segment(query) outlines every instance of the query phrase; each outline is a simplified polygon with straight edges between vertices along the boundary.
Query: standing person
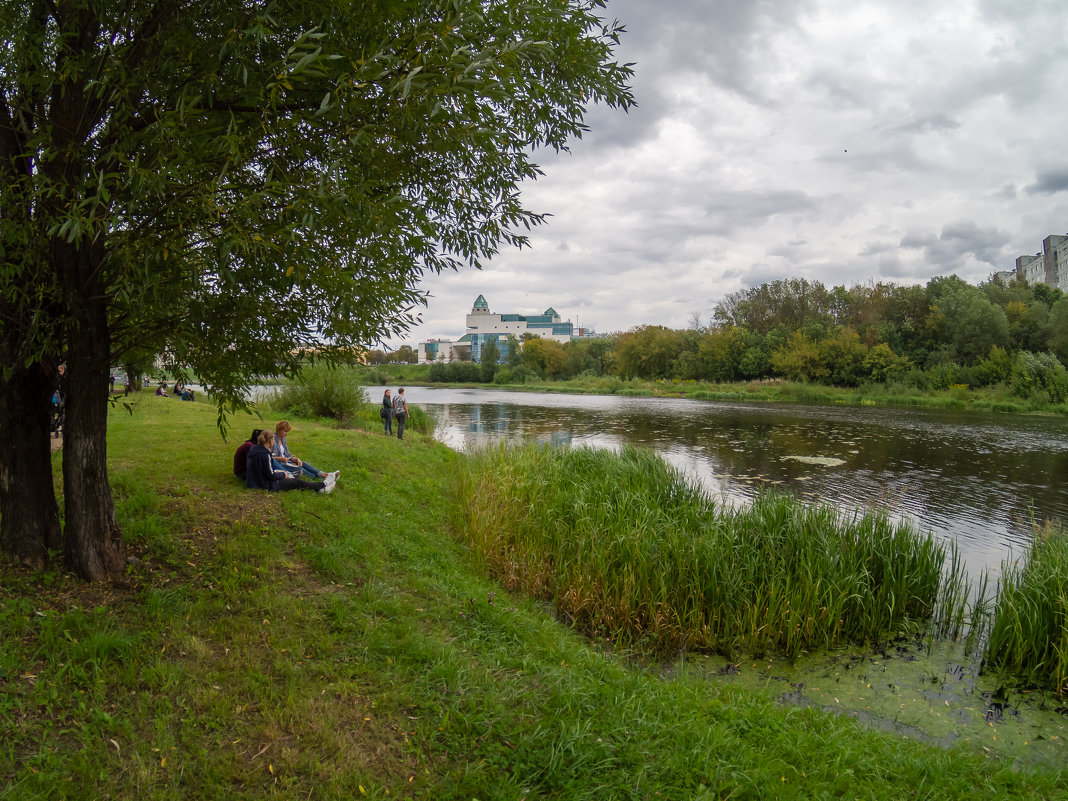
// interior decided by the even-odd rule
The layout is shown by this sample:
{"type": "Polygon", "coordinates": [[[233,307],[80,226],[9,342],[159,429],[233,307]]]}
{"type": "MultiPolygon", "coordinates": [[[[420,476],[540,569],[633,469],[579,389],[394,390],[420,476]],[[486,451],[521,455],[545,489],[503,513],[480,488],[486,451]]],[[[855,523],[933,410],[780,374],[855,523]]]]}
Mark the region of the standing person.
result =
{"type": "Polygon", "coordinates": [[[393,414],[391,394],[388,388],[384,392],[382,403],[382,407],[380,415],[384,423],[384,433],[391,436],[393,432],[392,422],[393,414]]]}
{"type": "Polygon", "coordinates": [[[293,430],[291,424],[285,419],[276,424],[274,444],[271,449],[273,459],[280,464],[285,471],[293,471],[298,479],[302,472],[315,479],[325,479],[332,476],[335,481],[339,477],[340,471],[329,473],[322,471],[303,461],[292,454],[288,448],[286,437],[289,432],[293,430]]]}
{"type": "Polygon", "coordinates": [[[325,481],[307,482],[287,475],[281,471],[275,471],[272,466],[271,451],[275,437],[274,432],[268,429],[259,433],[256,444],[247,451],[247,461],[246,486],[251,489],[262,489],[270,491],[301,490],[313,490],[326,493],[332,492],[336,484],[336,478],[329,476],[325,481]]]}
{"type": "Polygon", "coordinates": [[[66,365],[62,363],[57,366],[56,385],[51,400],[50,432],[58,439],[65,422],[65,401],[67,390],[66,365]]]}
{"type": "Polygon", "coordinates": [[[405,424],[408,417],[408,410],[406,400],[404,396],[405,391],[403,387],[398,389],[397,395],[393,397],[392,404],[393,414],[397,421],[397,438],[402,440],[405,424]]]}

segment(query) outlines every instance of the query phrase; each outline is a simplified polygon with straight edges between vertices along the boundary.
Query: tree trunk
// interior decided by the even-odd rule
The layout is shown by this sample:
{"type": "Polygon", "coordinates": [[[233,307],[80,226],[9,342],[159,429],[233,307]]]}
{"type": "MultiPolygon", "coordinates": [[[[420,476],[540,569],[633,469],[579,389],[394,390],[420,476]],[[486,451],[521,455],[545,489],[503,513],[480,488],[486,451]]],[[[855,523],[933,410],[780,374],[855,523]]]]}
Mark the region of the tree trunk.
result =
{"type": "Polygon", "coordinates": [[[9,457],[0,461],[0,548],[22,564],[39,570],[46,564],[49,550],[58,550],[61,543],[61,531],[52,475],[50,445],[51,398],[55,383],[52,371],[38,363],[28,368],[20,366],[13,368],[10,380],[0,382],[0,424],[3,428],[9,457]]]}
{"type": "Polygon", "coordinates": [[[128,388],[127,395],[131,392],[140,392],[143,386],[143,373],[138,369],[127,365],[125,369],[126,377],[126,384],[128,388]]]}
{"type": "Polygon", "coordinates": [[[86,580],[96,581],[120,577],[124,568],[125,555],[107,474],[106,438],[110,360],[110,341],[105,304],[100,293],[84,292],[83,297],[89,296],[76,319],[69,340],[67,357],[68,393],[64,441],[65,555],[68,566],[86,580]]]}

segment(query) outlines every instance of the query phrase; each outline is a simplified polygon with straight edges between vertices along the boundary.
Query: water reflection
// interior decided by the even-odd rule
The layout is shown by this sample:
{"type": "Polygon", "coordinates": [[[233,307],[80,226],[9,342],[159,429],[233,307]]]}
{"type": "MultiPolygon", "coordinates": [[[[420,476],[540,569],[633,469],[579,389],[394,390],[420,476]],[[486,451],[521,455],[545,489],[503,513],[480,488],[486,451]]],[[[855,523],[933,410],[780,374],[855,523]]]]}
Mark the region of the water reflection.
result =
{"type": "Polygon", "coordinates": [[[934,410],[830,407],[704,402],[678,399],[564,395],[476,390],[412,388],[412,401],[422,405],[438,419],[438,439],[460,450],[502,440],[530,440],[567,446],[582,445],[617,449],[627,442],[650,447],[727,503],[745,502],[762,486],[781,486],[809,499],[834,503],[845,509],[883,508],[897,519],[911,519],[945,539],[957,541],[973,576],[986,567],[996,570],[1004,558],[1017,558],[1029,543],[1032,520],[1068,519],[1068,422],[1060,418],[965,413],[934,410]],[[791,458],[801,456],[842,460],[837,464],[815,464],[791,458]]]}

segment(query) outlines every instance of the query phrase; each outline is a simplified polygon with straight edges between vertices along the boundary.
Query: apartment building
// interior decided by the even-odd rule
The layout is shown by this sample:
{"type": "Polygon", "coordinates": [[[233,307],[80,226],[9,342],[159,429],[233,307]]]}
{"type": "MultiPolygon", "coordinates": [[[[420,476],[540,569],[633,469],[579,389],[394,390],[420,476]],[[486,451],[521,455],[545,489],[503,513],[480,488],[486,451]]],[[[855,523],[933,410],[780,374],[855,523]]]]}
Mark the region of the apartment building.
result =
{"type": "Polygon", "coordinates": [[[1011,271],[1009,275],[1022,277],[1030,284],[1044,283],[1068,293],[1068,235],[1049,235],[1043,241],[1043,250],[1033,255],[1024,255],[1017,258],[1015,270],[1011,271]]]}

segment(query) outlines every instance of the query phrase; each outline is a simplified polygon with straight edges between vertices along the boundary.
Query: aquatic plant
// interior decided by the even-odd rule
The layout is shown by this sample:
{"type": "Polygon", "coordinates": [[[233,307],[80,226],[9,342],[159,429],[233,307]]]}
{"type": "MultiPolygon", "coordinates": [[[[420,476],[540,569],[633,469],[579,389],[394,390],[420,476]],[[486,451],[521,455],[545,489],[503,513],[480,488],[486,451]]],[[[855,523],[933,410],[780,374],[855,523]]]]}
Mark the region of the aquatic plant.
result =
{"type": "Polygon", "coordinates": [[[1026,562],[1006,565],[985,655],[984,668],[1010,673],[1029,686],[1052,690],[1059,698],[1068,695],[1068,534],[1063,527],[1047,524],[1036,527],[1031,549],[1026,562]]]}
{"type": "MultiPolygon", "coordinates": [[[[847,517],[831,506],[807,505],[784,493],[763,493],[748,507],[718,506],[703,490],[650,451],[627,446],[620,453],[585,448],[566,450],[528,445],[485,449],[469,460],[458,491],[463,518],[458,525],[492,574],[508,587],[552,602],[559,615],[590,634],[664,653],[693,648],[730,654],[776,652],[794,656],[808,649],[879,639],[932,616],[939,601],[946,547],[909,524],[895,524],[880,512],[847,517]]],[[[961,592],[943,593],[943,615],[960,617],[961,592]]],[[[964,581],[955,559],[950,569],[951,587],[964,581]]]]}

